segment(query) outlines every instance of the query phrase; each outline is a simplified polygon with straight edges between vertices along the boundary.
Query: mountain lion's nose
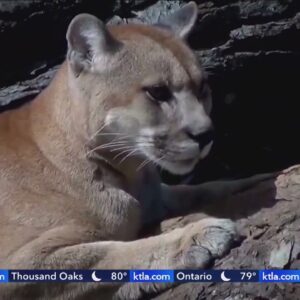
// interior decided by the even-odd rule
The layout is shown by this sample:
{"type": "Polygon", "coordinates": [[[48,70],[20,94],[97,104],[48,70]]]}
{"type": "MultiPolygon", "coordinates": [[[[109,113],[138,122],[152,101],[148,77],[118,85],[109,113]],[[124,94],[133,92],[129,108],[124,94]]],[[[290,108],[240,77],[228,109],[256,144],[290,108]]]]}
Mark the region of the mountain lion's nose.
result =
{"type": "Polygon", "coordinates": [[[195,135],[189,132],[187,132],[187,134],[189,137],[190,138],[199,144],[199,147],[202,148],[209,144],[209,143],[213,141],[215,135],[214,133],[214,129],[212,128],[208,129],[208,130],[197,135],[195,135]]]}

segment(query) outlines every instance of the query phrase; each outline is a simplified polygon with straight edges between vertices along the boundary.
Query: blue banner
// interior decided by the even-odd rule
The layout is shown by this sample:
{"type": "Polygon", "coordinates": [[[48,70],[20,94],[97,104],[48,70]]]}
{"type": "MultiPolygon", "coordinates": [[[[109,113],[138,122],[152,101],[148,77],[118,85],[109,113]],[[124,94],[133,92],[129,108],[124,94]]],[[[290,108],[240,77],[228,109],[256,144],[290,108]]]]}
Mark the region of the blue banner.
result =
{"type": "Polygon", "coordinates": [[[236,282],[253,282],[259,283],[268,282],[295,283],[300,282],[300,270],[0,270],[0,283],[15,282],[66,282],[101,282],[121,283],[128,282],[134,283],[141,282],[164,283],[203,282],[221,282],[225,283],[236,282]]]}
{"type": "Polygon", "coordinates": [[[258,282],[259,275],[259,271],[255,270],[175,270],[175,282],[258,282]]]}
{"type": "Polygon", "coordinates": [[[7,283],[9,279],[8,278],[8,270],[0,270],[0,283],[7,283]]]}
{"type": "Polygon", "coordinates": [[[71,282],[129,282],[129,270],[4,270],[0,272],[4,272],[7,276],[7,282],[71,282]]]}

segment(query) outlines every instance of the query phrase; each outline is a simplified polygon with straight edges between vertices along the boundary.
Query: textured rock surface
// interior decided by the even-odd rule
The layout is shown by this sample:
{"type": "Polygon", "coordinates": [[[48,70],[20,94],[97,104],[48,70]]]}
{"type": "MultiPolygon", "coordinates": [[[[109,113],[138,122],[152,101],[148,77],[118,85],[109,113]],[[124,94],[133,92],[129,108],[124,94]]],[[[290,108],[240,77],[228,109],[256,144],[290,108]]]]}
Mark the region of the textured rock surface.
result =
{"type": "MultiPolygon", "coordinates": [[[[238,177],[261,172],[283,169],[300,162],[300,144],[297,137],[300,130],[300,122],[298,106],[299,98],[300,58],[300,0],[199,0],[199,18],[195,29],[189,40],[203,66],[209,72],[209,80],[213,90],[214,102],[213,116],[217,131],[216,144],[211,155],[191,176],[184,178],[165,176],[166,181],[177,182],[183,180],[194,183],[224,177],[238,177]]],[[[129,22],[156,23],[160,17],[177,8],[185,1],[127,0],[103,1],[96,0],[16,1],[0,1],[0,111],[13,108],[33,98],[47,85],[64,57],[66,43],[64,38],[67,25],[72,17],[79,12],[90,12],[112,23],[129,22]]],[[[246,193],[225,199],[223,203],[204,208],[204,213],[197,213],[163,223],[162,230],[168,230],[208,215],[231,217],[236,220],[246,239],[225,258],[215,263],[218,268],[260,268],[271,267],[300,268],[300,204],[300,167],[295,167],[279,177],[275,183],[265,183],[246,193]]],[[[155,297],[160,299],[300,299],[300,291],[297,285],[209,284],[204,285],[186,284],[155,297]]]]}
{"type": "MultiPolygon", "coordinates": [[[[162,225],[162,231],[167,231],[171,229],[208,216],[229,217],[235,220],[241,233],[244,237],[242,243],[235,248],[224,258],[215,262],[215,268],[224,269],[253,269],[276,268],[299,269],[300,265],[300,168],[299,165],[285,171],[275,180],[262,183],[253,189],[238,195],[231,196],[219,205],[212,204],[202,209],[203,213],[196,213],[188,216],[166,221],[162,225]]],[[[242,284],[238,283],[214,284],[191,284],[187,283],[175,288],[154,298],[158,300],[171,299],[244,299],[252,300],[257,299],[278,299],[287,300],[300,298],[300,286],[289,284],[242,284]]]]}

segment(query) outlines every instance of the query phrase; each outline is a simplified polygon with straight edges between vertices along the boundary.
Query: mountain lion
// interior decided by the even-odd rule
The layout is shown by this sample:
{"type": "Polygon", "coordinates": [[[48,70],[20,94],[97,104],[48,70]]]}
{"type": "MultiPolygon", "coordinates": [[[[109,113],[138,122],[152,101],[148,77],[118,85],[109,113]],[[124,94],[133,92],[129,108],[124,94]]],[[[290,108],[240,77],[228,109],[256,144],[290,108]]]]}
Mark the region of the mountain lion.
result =
{"type": "MultiPolygon", "coordinates": [[[[174,174],[184,174],[192,171],[198,161],[207,155],[213,143],[213,127],[209,114],[212,108],[211,95],[203,69],[199,66],[196,58],[184,41],[192,29],[197,17],[197,5],[190,3],[155,25],[124,25],[107,27],[96,17],[86,14],[76,16],[69,26],[67,33],[68,49],[67,58],[48,87],[37,98],[18,109],[5,112],[0,117],[0,269],[166,269],[203,268],[228,251],[237,234],[232,220],[209,218],[163,234],[138,240],[138,234],[143,226],[158,222],[170,216],[181,214],[194,206],[202,199],[222,198],[224,194],[238,191],[253,184],[257,179],[252,178],[233,182],[215,182],[194,186],[169,186],[162,184],[156,170],[156,164],[174,174]]],[[[0,285],[0,299],[109,299],[113,297],[127,299],[137,299],[144,293],[164,289],[164,285],[146,284],[127,284],[122,286],[99,283],[39,284],[31,283],[0,285]]]]}

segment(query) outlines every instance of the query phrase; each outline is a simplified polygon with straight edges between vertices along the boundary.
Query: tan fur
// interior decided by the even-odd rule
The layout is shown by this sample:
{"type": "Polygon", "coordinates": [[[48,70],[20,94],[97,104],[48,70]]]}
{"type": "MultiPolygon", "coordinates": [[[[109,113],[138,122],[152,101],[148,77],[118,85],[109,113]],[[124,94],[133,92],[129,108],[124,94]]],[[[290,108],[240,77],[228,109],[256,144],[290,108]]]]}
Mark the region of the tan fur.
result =
{"type": "MultiPolygon", "coordinates": [[[[32,102],[16,110],[3,113],[0,119],[0,269],[67,268],[129,269],[134,268],[192,268],[205,267],[210,260],[226,252],[235,235],[234,225],[228,220],[208,219],[169,233],[146,239],[136,240],[143,223],[151,223],[166,217],[168,213],[179,213],[192,206],[198,199],[223,192],[225,186],[183,187],[172,188],[162,185],[153,165],[149,164],[137,172],[146,155],[132,156],[121,163],[113,157],[122,150],[112,153],[110,148],[100,148],[113,139],[109,135],[113,130],[104,130],[94,135],[107,122],[110,129],[110,121],[117,115],[121,120],[120,130],[137,135],[130,122],[155,130],[164,126],[170,135],[168,143],[191,143],[181,130],[181,124],[192,118],[196,119],[189,126],[196,130],[197,116],[193,114],[200,102],[192,99],[191,106],[187,106],[189,99],[183,98],[184,105],[181,110],[187,110],[189,118],[170,119],[141,93],[141,86],[166,78],[175,90],[187,89],[192,96],[203,77],[203,72],[199,67],[193,54],[183,42],[167,31],[145,26],[132,25],[109,28],[112,35],[128,47],[116,59],[107,65],[102,56],[100,66],[95,59],[94,72],[84,72],[76,77],[68,60],[63,64],[51,84],[32,102]],[[99,72],[104,68],[109,68],[108,74],[99,72]]],[[[1,299],[100,299],[110,299],[117,287],[103,284],[81,284],[63,285],[10,284],[0,286],[1,299]]],[[[137,299],[142,291],[140,286],[125,285],[116,296],[125,299],[137,299]]],[[[147,291],[159,288],[152,285],[142,286],[147,291]]]]}

